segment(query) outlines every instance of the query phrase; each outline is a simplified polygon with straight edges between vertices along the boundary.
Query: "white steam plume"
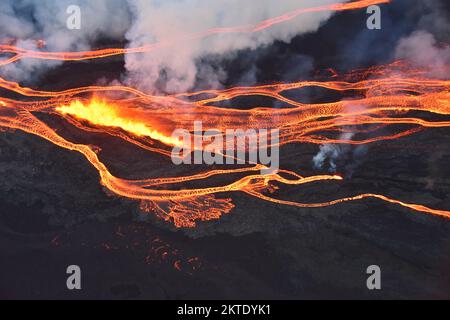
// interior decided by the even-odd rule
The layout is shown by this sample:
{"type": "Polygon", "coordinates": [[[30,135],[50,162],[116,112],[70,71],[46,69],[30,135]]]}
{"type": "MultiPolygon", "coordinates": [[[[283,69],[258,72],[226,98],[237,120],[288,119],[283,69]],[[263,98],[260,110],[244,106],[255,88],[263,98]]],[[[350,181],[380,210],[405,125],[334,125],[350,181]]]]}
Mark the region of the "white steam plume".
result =
{"type": "MultiPolygon", "coordinates": [[[[44,40],[46,44],[44,51],[78,51],[90,49],[95,42],[105,38],[115,40],[123,39],[124,35],[131,25],[131,16],[127,3],[122,0],[24,0],[0,0],[0,39],[10,38],[18,40],[17,45],[26,49],[39,50],[35,40],[44,40]],[[66,11],[70,5],[78,5],[82,11],[81,30],[68,30],[67,25],[68,15],[66,11]]],[[[51,67],[59,65],[61,62],[27,59],[23,59],[17,63],[8,65],[0,70],[3,76],[11,80],[21,80],[34,78],[51,67]]]]}
{"type": "MultiPolygon", "coordinates": [[[[228,34],[214,35],[204,39],[185,41],[176,41],[174,45],[141,55],[126,55],[127,80],[131,84],[147,90],[152,90],[161,78],[166,78],[164,90],[171,92],[186,91],[193,87],[197,77],[207,78],[210,86],[219,86],[223,74],[212,68],[205,67],[200,61],[202,57],[209,55],[218,55],[231,54],[241,49],[252,49],[273,43],[275,40],[288,41],[296,35],[317,30],[320,25],[334,13],[327,11],[322,12],[307,13],[287,22],[256,33],[228,34]]],[[[126,35],[129,42],[129,47],[141,46],[145,44],[176,38],[181,38],[188,34],[194,34],[213,28],[241,26],[255,24],[266,19],[275,17],[297,9],[304,8],[316,7],[337,2],[334,0],[309,0],[305,1],[291,0],[255,0],[181,0],[177,1],[145,0],[129,0],[133,15],[133,25],[126,35]]]]}
{"type": "MultiPolygon", "coordinates": [[[[257,0],[68,0],[1,0],[0,5],[0,38],[17,38],[19,46],[39,51],[34,40],[41,39],[46,41],[45,51],[76,51],[92,49],[99,40],[128,40],[128,47],[135,47],[157,42],[178,39],[169,46],[143,54],[128,54],[125,58],[127,73],[122,79],[127,83],[152,92],[162,83],[164,92],[186,91],[192,88],[198,78],[204,79],[203,84],[210,87],[217,87],[226,75],[223,71],[211,66],[203,61],[206,56],[234,54],[240,49],[253,49],[270,44],[277,40],[288,41],[298,34],[316,31],[334,12],[326,11],[303,14],[287,22],[278,24],[267,29],[253,33],[216,34],[203,39],[181,41],[185,36],[203,32],[213,28],[244,26],[256,24],[266,19],[273,18],[298,9],[317,7],[338,2],[337,0],[257,0]],[[68,16],[66,10],[71,5],[78,5],[81,9],[82,21],[80,30],[69,30],[66,26],[68,16]]],[[[0,70],[2,75],[12,80],[22,80],[37,76],[60,62],[25,59],[0,70]]]]}
{"type": "Polygon", "coordinates": [[[409,36],[401,39],[398,44],[396,50],[395,55],[397,59],[405,59],[409,62],[420,67],[425,67],[434,77],[448,77],[446,66],[450,65],[450,47],[447,45],[439,45],[434,36],[426,31],[416,31],[409,36]]]}

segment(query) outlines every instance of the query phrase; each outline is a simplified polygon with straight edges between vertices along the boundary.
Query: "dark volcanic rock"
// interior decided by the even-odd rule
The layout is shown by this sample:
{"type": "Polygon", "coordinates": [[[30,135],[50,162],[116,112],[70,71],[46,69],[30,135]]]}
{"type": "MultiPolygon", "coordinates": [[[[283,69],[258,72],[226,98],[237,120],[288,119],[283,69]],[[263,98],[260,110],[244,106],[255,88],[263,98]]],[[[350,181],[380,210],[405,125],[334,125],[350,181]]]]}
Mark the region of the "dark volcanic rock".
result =
{"type": "MultiPolygon", "coordinates": [[[[148,222],[133,222],[133,217],[140,217],[137,203],[110,195],[100,186],[97,173],[80,154],[61,149],[39,138],[19,132],[3,132],[0,136],[0,202],[0,249],[3,263],[0,281],[1,295],[6,297],[127,298],[343,298],[449,298],[450,278],[447,272],[450,261],[450,221],[375,200],[366,200],[317,209],[300,209],[273,204],[241,194],[232,195],[236,208],[218,221],[202,223],[196,228],[175,232],[170,224],[158,222],[151,216],[148,222]],[[74,263],[81,264],[87,272],[85,290],[76,296],[65,290],[65,266],[74,263]],[[374,263],[382,268],[382,290],[374,292],[366,289],[366,268],[374,263]],[[198,258],[202,267],[193,268],[192,263],[198,258]]],[[[306,202],[322,201],[366,192],[381,193],[406,202],[420,203],[436,208],[449,209],[449,203],[448,130],[431,130],[401,140],[370,145],[361,165],[343,183],[317,184],[306,187],[283,188],[275,193],[276,197],[306,202]]],[[[287,146],[283,151],[283,166],[307,174],[312,174],[311,160],[318,148],[314,146],[287,146]]]]}

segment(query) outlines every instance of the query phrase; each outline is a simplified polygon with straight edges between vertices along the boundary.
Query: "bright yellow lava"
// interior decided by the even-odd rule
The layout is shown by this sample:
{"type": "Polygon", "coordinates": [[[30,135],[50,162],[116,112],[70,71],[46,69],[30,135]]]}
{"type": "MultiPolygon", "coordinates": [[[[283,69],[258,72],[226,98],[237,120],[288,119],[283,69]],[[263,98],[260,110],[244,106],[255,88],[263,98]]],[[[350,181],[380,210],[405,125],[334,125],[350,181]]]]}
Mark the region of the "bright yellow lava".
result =
{"type": "Polygon", "coordinates": [[[125,112],[121,112],[120,107],[114,104],[109,103],[104,100],[94,98],[87,104],[85,104],[79,100],[74,100],[69,105],[57,107],[56,110],[62,114],[68,114],[73,116],[78,119],[86,120],[92,124],[107,127],[116,127],[141,137],[144,136],[157,140],[167,145],[176,146],[183,146],[182,142],[174,138],[165,135],[149,127],[146,123],[137,121],[126,116],[125,112]]]}

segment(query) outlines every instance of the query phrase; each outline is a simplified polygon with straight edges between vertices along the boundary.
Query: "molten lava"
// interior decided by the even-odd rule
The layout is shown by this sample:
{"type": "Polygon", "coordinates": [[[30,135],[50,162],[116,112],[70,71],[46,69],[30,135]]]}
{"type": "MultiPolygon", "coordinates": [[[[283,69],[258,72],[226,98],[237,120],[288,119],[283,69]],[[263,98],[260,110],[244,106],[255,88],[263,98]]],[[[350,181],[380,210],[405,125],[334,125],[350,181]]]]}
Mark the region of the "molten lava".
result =
{"type": "MultiPolygon", "coordinates": [[[[368,193],[320,203],[304,203],[274,198],[271,191],[286,185],[302,185],[318,182],[339,182],[344,178],[338,175],[320,175],[305,177],[295,172],[284,170],[265,175],[260,174],[261,164],[252,164],[239,168],[206,170],[193,175],[134,180],[124,179],[113,175],[92,146],[70,142],[37,117],[36,113],[56,114],[83,130],[95,130],[114,135],[149,151],[169,156],[170,147],[179,145],[179,141],[166,134],[181,127],[191,133],[195,121],[202,121],[204,130],[215,129],[223,133],[228,129],[247,129],[276,128],[280,130],[280,145],[309,143],[318,144],[334,143],[349,144],[361,144],[398,139],[425,129],[450,126],[450,120],[435,121],[424,115],[450,116],[450,81],[429,77],[426,70],[412,69],[403,61],[354,72],[342,77],[333,72],[333,81],[307,81],[249,87],[237,87],[224,90],[210,90],[166,96],[150,95],[128,86],[92,86],[70,89],[58,92],[39,90],[23,87],[18,83],[0,78],[0,88],[27,98],[17,100],[0,97],[0,127],[20,130],[43,138],[60,147],[83,154],[99,174],[102,185],[118,196],[141,201],[141,209],[152,212],[162,219],[173,222],[177,227],[194,227],[197,222],[217,219],[234,208],[231,198],[218,199],[216,195],[242,192],[265,201],[297,207],[324,207],[346,202],[372,198],[429,214],[450,218],[450,211],[431,208],[394,199],[383,195],[368,193]],[[307,87],[318,87],[349,94],[356,94],[355,99],[319,104],[306,104],[286,97],[286,92],[307,87]],[[259,107],[247,110],[217,107],[213,104],[244,96],[265,96],[286,104],[286,108],[259,107]],[[216,186],[208,186],[186,189],[186,182],[207,182],[209,178],[218,176],[233,177],[233,181],[216,186]],[[349,131],[359,133],[372,133],[371,138],[347,140],[335,134],[349,131]],[[86,100],[85,96],[103,97],[105,92],[119,93],[127,98],[110,101],[105,98],[86,100]],[[390,135],[377,135],[377,129],[389,126],[395,132],[390,135]],[[148,145],[142,138],[160,141],[159,145],[148,145]]],[[[0,67],[26,58],[64,60],[83,60],[155,50],[160,46],[170,45],[171,40],[138,48],[123,49],[117,48],[83,52],[48,52],[27,50],[8,44],[0,45],[0,54],[6,55],[7,59],[0,61],[0,67]]],[[[369,5],[390,2],[386,0],[366,0],[300,10],[250,26],[213,29],[187,38],[199,38],[225,32],[255,32],[292,19],[302,13],[329,10],[342,11],[363,8],[369,5]]]]}
{"type": "Polygon", "coordinates": [[[182,144],[177,140],[163,134],[154,129],[150,128],[147,124],[131,118],[129,118],[119,106],[94,98],[88,104],[84,104],[79,100],[72,101],[69,105],[57,107],[55,110],[64,115],[72,115],[78,119],[85,120],[95,125],[120,128],[137,136],[146,136],[171,146],[182,146],[182,144]]]}

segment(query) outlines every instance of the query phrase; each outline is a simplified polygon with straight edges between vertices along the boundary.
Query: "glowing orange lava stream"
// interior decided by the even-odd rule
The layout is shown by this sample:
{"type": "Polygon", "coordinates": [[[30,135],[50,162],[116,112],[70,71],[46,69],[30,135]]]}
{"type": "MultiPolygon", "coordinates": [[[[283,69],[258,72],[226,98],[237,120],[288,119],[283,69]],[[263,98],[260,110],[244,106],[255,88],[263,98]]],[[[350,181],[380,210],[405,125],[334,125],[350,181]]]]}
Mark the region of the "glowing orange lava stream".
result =
{"type": "MultiPolygon", "coordinates": [[[[364,70],[364,79],[359,79],[363,74],[355,72],[344,81],[334,74],[335,81],[308,81],[185,93],[169,96],[149,95],[134,88],[123,86],[89,86],[56,92],[39,90],[23,87],[18,83],[0,78],[0,88],[28,98],[24,101],[0,97],[0,127],[20,130],[43,138],[60,147],[82,153],[99,173],[102,185],[117,195],[141,201],[143,210],[155,212],[160,218],[173,222],[177,227],[194,227],[197,221],[206,221],[216,219],[234,207],[231,198],[219,199],[215,195],[233,192],[242,192],[260,199],[283,205],[312,208],[330,206],[345,202],[372,198],[433,215],[450,218],[450,211],[435,209],[390,198],[384,195],[368,193],[320,203],[303,203],[278,199],[267,194],[279,185],[301,185],[319,182],[344,180],[340,175],[320,175],[305,177],[291,171],[284,170],[264,175],[259,172],[265,167],[259,164],[250,164],[241,168],[209,170],[188,176],[167,177],[135,180],[124,179],[114,176],[100,159],[96,147],[70,142],[37,117],[36,113],[56,114],[82,130],[104,132],[115,136],[146,150],[169,156],[171,147],[179,145],[179,141],[171,137],[173,130],[182,128],[192,132],[194,121],[202,121],[204,130],[217,129],[222,133],[227,129],[251,129],[276,128],[280,130],[280,145],[303,143],[323,144],[330,143],[362,144],[397,139],[428,128],[450,127],[450,120],[434,121],[423,115],[450,116],[450,81],[430,78],[426,74],[426,70],[415,70],[400,61],[390,65],[364,70]],[[354,99],[327,103],[307,104],[286,97],[287,92],[309,87],[319,87],[344,93],[358,93],[354,99]],[[258,107],[246,110],[214,106],[219,103],[242,96],[266,96],[285,104],[285,108],[258,107]],[[194,181],[202,181],[215,176],[229,176],[240,175],[230,183],[212,187],[171,190],[167,187],[194,181]],[[373,133],[371,137],[359,140],[335,137],[338,132],[373,133]],[[377,128],[394,127],[394,134],[381,136],[376,134],[377,128]],[[112,92],[123,98],[107,99],[105,94],[112,92]],[[408,129],[399,129],[398,125],[408,125],[408,129]]],[[[9,45],[0,45],[0,54],[14,54],[0,62],[0,67],[27,58],[70,60],[84,60],[120,54],[143,52],[156,45],[127,49],[107,49],[95,51],[68,53],[29,51],[9,45]]],[[[363,8],[369,5],[390,2],[373,0],[353,2],[299,10],[277,18],[267,20],[257,25],[224,29],[216,29],[205,32],[202,36],[225,32],[255,32],[292,19],[302,13],[327,10],[339,11],[363,8]]]]}

